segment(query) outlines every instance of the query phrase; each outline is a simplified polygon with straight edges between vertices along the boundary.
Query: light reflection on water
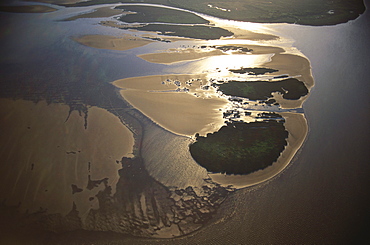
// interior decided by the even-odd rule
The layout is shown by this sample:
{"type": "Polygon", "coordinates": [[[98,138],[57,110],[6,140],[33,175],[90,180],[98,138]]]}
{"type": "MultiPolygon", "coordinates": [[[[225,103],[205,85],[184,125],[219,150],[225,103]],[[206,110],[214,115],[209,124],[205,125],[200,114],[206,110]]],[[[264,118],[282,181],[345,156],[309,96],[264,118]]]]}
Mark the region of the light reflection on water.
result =
{"type": "MultiPolygon", "coordinates": [[[[192,40],[175,42],[168,44],[160,42],[124,52],[86,47],[76,43],[69,39],[70,36],[89,34],[119,35],[129,32],[97,25],[98,20],[90,19],[86,20],[82,19],[71,22],[53,22],[64,15],[69,16],[75,11],[72,7],[71,10],[65,9],[49,15],[51,19],[45,18],[42,31],[38,28],[39,22],[31,19],[26,26],[20,27],[21,21],[17,22],[13,31],[14,46],[8,51],[4,51],[7,58],[13,57],[13,52],[19,55],[13,62],[20,62],[23,54],[27,53],[26,58],[32,59],[24,66],[29,74],[36,74],[33,78],[29,78],[25,71],[19,78],[26,79],[49,79],[59,86],[67,83],[70,94],[84,83],[93,81],[99,83],[108,83],[118,79],[137,76],[176,74],[206,74],[208,78],[234,79],[238,77],[248,78],[248,75],[231,74],[229,69],[237,69],[243,67],[260,67],[270,62],[275,53],[253,54],[231,54],[227,51],[225,55],[206,57],[199,60],[181,62],[168,65],[149,63],[135,56],[148,51],[153,52],[183,45],[191,46],[203,44],[209,45],[258,44],[275,46],[284,46],[287,42],[280,40],[274,40],[261,41],[240,39],[236,40],[230,39],[215,41],[206,41],[192,40]],[[41,31],[46,32],[41,42],[37,42],[41,31]],[[43,73],[46,69],[51,73],[47,76],[43,73]],[[35,57],[40,57],[35,63],[31,63],[35,57]],[[35,45],[27,46],[30,41],[35,45]],[[20,52],[16,52],[18,48],[22,48],[20,52]],[[32,30],[39,30],[36,34],[32,30]],[[45,61],[41,57],[48,57],[45,61]]],[[[141,144],[145,168],[154,179],[167,187],[176,188],[186,188],[190,186],[201,189],[202,185],[206,185],[204,179],[208,177],[205,169],[199,166],[191,157],[187,147],[193,139],[173,134],[161,128],[162,125],[153,119],[154,123],[144,120],[137,118],[143,121],[143,129],[147,131],[141,144]]],[[[299,132],[294,135],[296,139],[288,138],[288,143],[296,146],[289,154],[284,156],[288,160],[269,169],[265,175],[258,172],[256,182],[243,179],[241,184],[234,185],[240,188],[264,181],[279,173],[288,163],[304,139],[305,133],[299,132]]],[[[249,115],[243,115],[240,119],[250,123],[260,112],[278,111],[278,107],[267,106],[258,104],[243,107],[239,104],[233,102],[228,104],[228,109],[242,110],[254,108],[254,112],[249,115]]],[[[240,33],[244,30],[267,33],[271,30],[264,25],[248,23],[231,22],[225,21],[223,25],[238,28],[240,33]]],[[[181,108],[191,109],[191,103],[185,98],[181,108]]],[[[169,104],[177,101],[176,96],[171,96],[171,100],[164,97],[165,103],[169,104]]],[[[94,86],[86,86],[82,93],[92,92],[94,86]]],[[[216,112],[221,125],[223,120],[221,111],[216,112]]],[[[219,183],[226,185],[234,184],[231,179],[224,183],[221,179],[219,183]]],[[[186,115],[181,111],[176,113],[176,118],[186,115]]],[[[299,113],[300,122],[305,123],[304,117],[299,113]]],[[[222,23],[222,20],[214,19],[215,23],[222,23]]],[[[167,117],[174,117],[174,113],[168,113],[167,117]]],[[[1,63],[11,63],[8,58],[1,63]]],[[[163,110],[164,106],[158,106],[157,110],[163,110]]],[[[296,50],[288,46],[289,51],[296,50]]],[[[188,97],[194,100],[193,96],[185,96],[181,97],[188,97]]],[[[202,92],[206,95],[215,93],[202,92]]],[[[265,78],[268,76],[261,76],[257,79],[265,78]]],[[[83,12],[90,8],[82,8],[83,12]]],[[[200,97],[196,104],[204,98],[200,97]]],[[[153,106],[148,102],[145,106],[153,106]]],[[[66,183],[67,188],[72,183],[66,183]]],[[[193,122],[187,122],[190,126],[193,122]]],[[[201,111],[199,115],[205,114],[201,111]]],[[[137,105],[138,110],[142,109],[137,105]]],[[[208,127],[213,124],[209,123],[208,127]]]]}
{"type": "Polygon", "coordinates": [[[273,54],[263,54],[259,55],[245,54],[235,54],[233,55],[223,55],[217,56],[207,57],[202,60],[193,62],[187,66],[185,71],[190,71],[194,73],[216,73],[220,76],[229,77],[230,75],[229,69],[238,69],[242,67],[258,67],[270,61],[273,54]]]}

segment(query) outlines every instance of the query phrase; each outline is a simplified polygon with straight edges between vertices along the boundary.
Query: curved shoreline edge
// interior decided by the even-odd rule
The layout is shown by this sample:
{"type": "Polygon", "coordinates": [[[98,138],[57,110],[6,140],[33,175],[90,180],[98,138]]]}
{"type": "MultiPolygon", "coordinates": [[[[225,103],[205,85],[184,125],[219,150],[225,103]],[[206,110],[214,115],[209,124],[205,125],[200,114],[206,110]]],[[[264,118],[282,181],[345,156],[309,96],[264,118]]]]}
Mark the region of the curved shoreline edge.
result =
{"type": "Polygon", "coordinates": [[[154,0],[137,1],[125,0],[112,0],[104,1],[100,0],[82,1],[75,3],[60,3],[60,0],[36,0],[36,1],[53,3],[63,6],[73,7],[80,6],[88,6],[106,3],[131,3],[157,4],[172,7],[181,8],[221,18],[242,21],[260,23],[285,23],[316,26],[333,25],[347,22],[357,18],[367,10],[363,0],[358,0],[354,1],[338,0],[334,2],[330,0],[323,1],[317,0],[314,4],[312,0],[308,3],[305,1],[301,1],[294,4],[287,0],[269,1],[254,1],[249,4],[241,5],[239,0],[233,0],[226,2],[202,0],[192,1],[172,0],[174,1],[154,0]]]}
{"type": "Polygon", "coordinates": [[[228,186],[231,185],[235,188],[239,189],[256,185],[271,179],[283,171],[291,162],[296,153],[301,147],[305,139],[308,132],[308,127],[307,122],[303,114],[293,113],[280,113],[285,119],[286,121],[284,125],[289,133],[287,140],[288,144],[284,150],[281,154],[277,161],[270,166],[266,168],[247,175],[231,175],[208,173],[212,180],[224,186],[228,186]]]}

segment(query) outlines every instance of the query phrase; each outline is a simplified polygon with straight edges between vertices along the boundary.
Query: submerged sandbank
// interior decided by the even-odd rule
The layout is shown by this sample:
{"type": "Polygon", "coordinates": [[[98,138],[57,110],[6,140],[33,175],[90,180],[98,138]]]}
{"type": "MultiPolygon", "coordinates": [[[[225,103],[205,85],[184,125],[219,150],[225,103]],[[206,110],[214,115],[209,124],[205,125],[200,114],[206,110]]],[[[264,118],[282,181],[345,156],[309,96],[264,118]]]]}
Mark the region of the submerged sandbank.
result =
{"type": "Polygon", "coordinates": [[[156,76],[149,76],[123,79],[113,82],[114,85],[122,89],[120,92],[123,98],[140,111],[152,120],[173,133],[181,135],[192,136],[198,133],[202,135],[216,131],[224,124],[223,115],[221,108],[225,107],[228,103],[227,99],[221,97],[213,90],[209,88],[205,89],[201,86],[205,86],[209,82],[205,79],[205,75],[158,75],[156,76]]]}
{"type": "Polygon", "coordinates": [[[83,45],[95,48],[104,49],[118,50],[122,51],[131,49],[147,45],[148,44],[153,42],[152,40],[146,39],[139,37],[127,34],[122,35],[124,36],[119,37],[103,35],[87,35],[79,37],[73,38],[72,39],[78,42],[83,45]]]}
{"type": "Polygon", "coordinates": [[[45,209],[48,214],[57,213],[65,215],[71,211],[74,202],[81,218],[85,217],[90,209],[95,209],[99,207],[99,203],[95,196],[106,184],[112,188],[112,194],[115,193],[116,184],[119,178],[118,170],[122,168],[120,162],[123,156],[131,156],[134,141],[132,133],[123,125],[117,117],[105,110],[97,107],[88,108],[87,126],[85,130],[85,117],[75,110],[69,115],[69,106],[60,104],[48,104],[43,101],[36,104],[30,101],[4,99],[0,99],[0,123],[3,130],[1,138],[0,162],[7,163],[0,166],[1,185],[0,186],[1,200],[5,200],[6,205],[19,205],[21,211],[32,213],[45,209]]]}

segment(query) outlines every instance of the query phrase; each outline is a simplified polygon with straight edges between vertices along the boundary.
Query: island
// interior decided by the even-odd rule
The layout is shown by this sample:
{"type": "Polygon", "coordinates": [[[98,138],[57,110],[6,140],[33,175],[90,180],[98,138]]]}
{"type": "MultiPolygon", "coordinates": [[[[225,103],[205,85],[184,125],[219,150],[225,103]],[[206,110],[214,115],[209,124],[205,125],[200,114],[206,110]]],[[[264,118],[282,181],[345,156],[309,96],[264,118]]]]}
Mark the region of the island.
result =
{"type": "Polygon", "coordinates": [[[276,81],[250,81],[246,82],[232,81],[218,85],[220,90],[225,94],[235,96],[247,98],[251,100],[265,100],[271,98],[273,92],[279,92],[284,96],[281,96],[285,99],[292,100],[297,100],[304,96],[308,94],[308,90],[304,83],[295,78],[289,78],[284,80],[276,81]]]}
{"type": "Polygon", "coordinates": [[[288,137],[288,132],[284,129],[283,120],[267,120],[262,122],[255,122],[249,123],[239,122],[229,123],[218,131],[205,137],[196,135],[196,142],[189,146],[191,154],[195,161],[212,173],[241,174],[247,174],[264,169],[272,164],[276,161],[287,144],[286,138],[288,137]]]}
{"type": "MultiPolygon", "coordinates": [[[[365,6],[362,0],[346,1],[348,0],[319,0],[303,1],[305,0],[296,1],[292,4],[292,0],[277,0],[273,1],[267,0],[253,0],[249,1],[231,0],[226,1],[204,0],[113,0],[93,0],[89,1],[82,1],[70,4],[66,3],[59,5],[70,6],[88,6],[96,4],[121,3],[145,3],[158,4],[186,9],[226,19],[231,19],[235,20],[262,23],[292,23],[317,26],[324,25],[333,25],[346,22],[355,19],[365,11],[365,6]]],[[[38,0],[41,1],[49,1],[47,0],[38,0]]]]}

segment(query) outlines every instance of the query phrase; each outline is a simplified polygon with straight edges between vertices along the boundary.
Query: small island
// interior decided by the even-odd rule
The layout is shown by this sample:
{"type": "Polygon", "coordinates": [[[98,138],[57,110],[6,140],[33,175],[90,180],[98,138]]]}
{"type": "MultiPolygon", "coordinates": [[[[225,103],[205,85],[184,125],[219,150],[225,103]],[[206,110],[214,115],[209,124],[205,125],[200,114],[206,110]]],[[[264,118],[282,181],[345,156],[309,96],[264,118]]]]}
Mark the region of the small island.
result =
{"type": "Polygon", "coordinates": [[[274,96],[271,94],[274,92],[279,92],[283,94],[283,98],[289,100],[297,100],[304,96],[308,94],[308,90],[304,83],[295,78],[289,78],[284,80],[269,82],[271,81],[252,81],[244,82],[232,81],[218,85],[220,91],[227,95],[236,96],[250,99],[251,100],[266,100],[274,96]]]}
{"type": "Polygon", "coordinates": [[[204,137],[196,135],[196,142],[189,146],[191,155],[198,164],[207,169],[208,172],[215,173],[238,174],[247,174],[264,169],[272,164],[276,161],[287,144],[286,138],[289,136],[283,124],[284,120],[267,120],[262,122],[253,122],[251,123],[237,122],[228,123],[227,126],[223,126],[219,131],[204,137]]]}
{"type": "Polygon", "coordinates": [[[363,0],[355,0],[351,1],[345,0],[312,0],[308,1],[302,0],[292,2],[291,0],[253,0],[249,1],[231,0],[216,0],[218,1],[211,0],[91,0],[89,1],[83,1],[76,3],[70,3],[58,4],[65,6],[88,6],[97,4],[120,3],[145,3],[158,4],[186,9],[226,19],[251,22],[264,23],[293,23],[297,24],[318,26],[325,25],[333,25],[346,22],[355,19],[366,10],[363,0]]]}
{"type": "Polygon", "coordinates": [[[279,71],[275,69],[265,68],[246,68],[242,67],[239,69],[229,69],[230,72],[235,73],[242,74],[255,75],[263,75],[267,73],[273,73],[279,71]]]}
{"type": "Polygon", "coordinates": [[[119,6],[114,9],[119,9],[130,12],[129,14],[125,14],[120,17],[119,20],[124,22],[131,23],[150,23],[154,22],[159,23],[166,23],[189,24],[208,24],[210,22],[201,17],[192,13],[187,12],[178,10],[160,7],[149,6],[131,5],[125,5],[123,6],[119,6]]]}
{"type": "Polygon", "coordinates": [[[161,35],[182,37],[198,39],[211,40],[220,39],[218,38],[231,36],[234,34],[227,30],[222,28],[204,25],[177,25],[165,24],[167,25],[161,24],[148,24],[141,26],[127,26],[120,29],[133,29],[141,31],[147,31],[156,32],[161,35]]]}

